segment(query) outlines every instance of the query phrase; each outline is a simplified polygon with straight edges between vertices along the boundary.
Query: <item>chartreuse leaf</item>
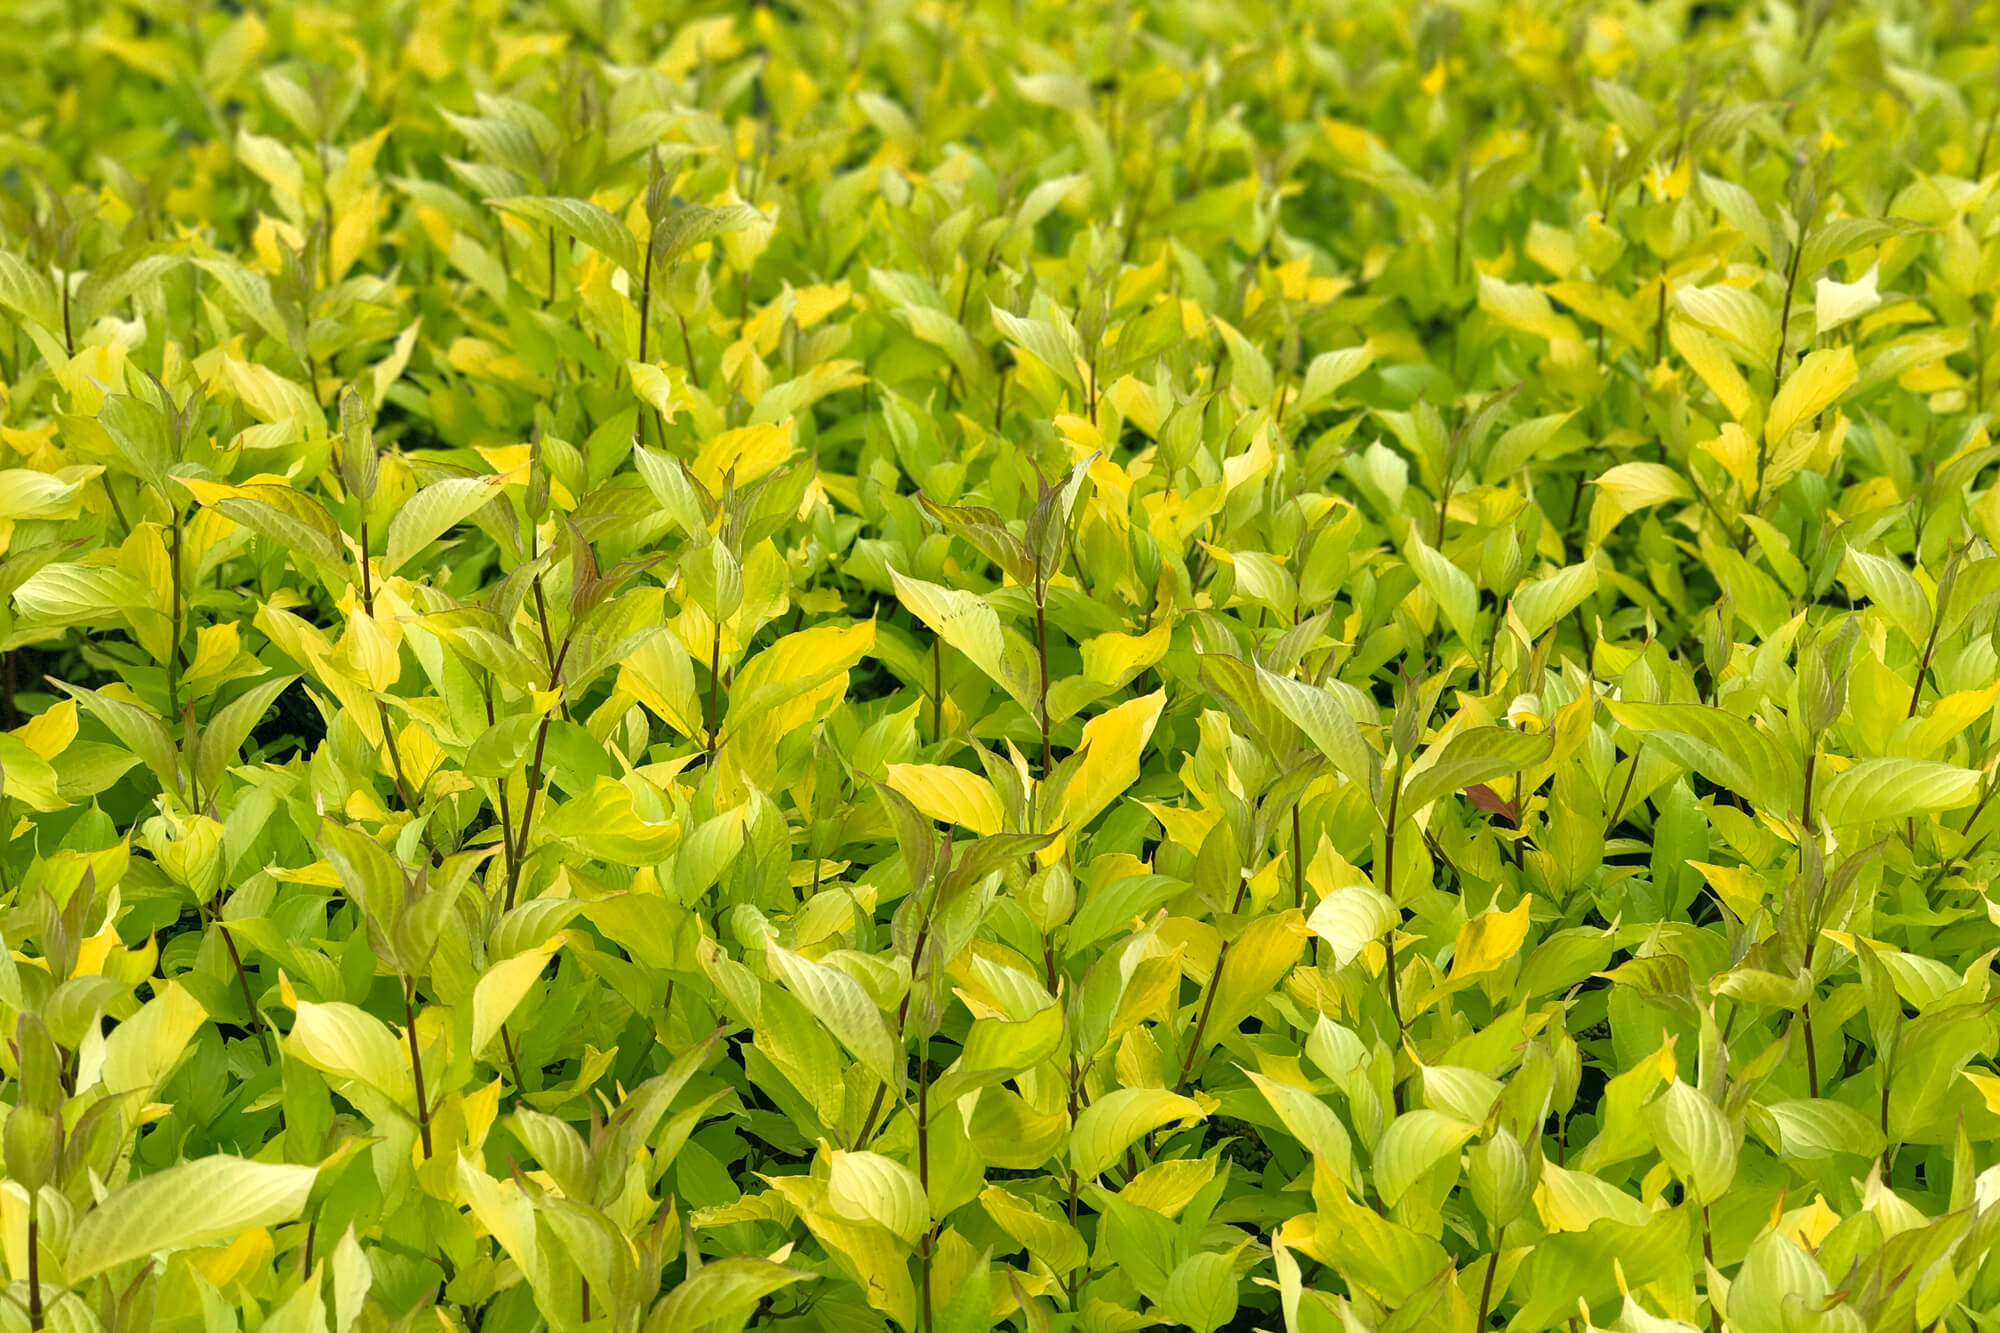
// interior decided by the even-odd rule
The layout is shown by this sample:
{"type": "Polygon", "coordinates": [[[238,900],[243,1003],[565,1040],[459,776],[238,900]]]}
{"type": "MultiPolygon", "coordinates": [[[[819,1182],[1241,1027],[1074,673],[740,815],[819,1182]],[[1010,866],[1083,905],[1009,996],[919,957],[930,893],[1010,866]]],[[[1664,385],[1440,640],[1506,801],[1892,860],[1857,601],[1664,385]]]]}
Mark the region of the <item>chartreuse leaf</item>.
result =
{"type": "Polygon", "coordinates": [[[1831,1288],[1820,1265],[1794,1240],[1774,1230],[1753,1242],[1729,1289],[1727,1311],[1731,1324],[1752,1333],[1776,1333],[1785,1327],[1784,1311],[1790,1308],[1820,1309],[1831,1288]]]}
{"type": "Polygon", "coordinates": [[[1686,1183],[1695,1201],[1708,1204],[1720,1199],[1735,1175],[1739,1137],[1714,1102],[1689,1085],[1676,1081],[1649,1108],[1654,1137],[1663,1158],[1686,1183]]]}
{"type": "Polygon", "coordinates": [[[645,1325],[646,1333],[662,1333],[681,1328],[739,1328],[765,1297],[799,1282],[811,1280],[818,1275],[768,1260],[745,1257],[729,1257],[706,1264],[662,1298],[649,1315],[645,1325]]]}
{"type": "Polygon", "coordinates": [[[827,1202],[834,1212],[851,1221],[874,1223],[909,1244],[915,1244],[930,1220],[921,1182],[914,1171],[900,1162],[873,1152],[852,1152],[835,1149],[831,1154],[827,1182],[827,1202]]]}
{"type": "Polygon", "coordinates": [[[393,574],[429,544],[491,502],[500,494],[507,478],[495,474],[491,476],[446,478],[426,485],[399,508],[389,522],[383,573],[393,574]]]}
{"type": "Polygon", "coordinates": [[[296,555],[330,572],[339,568],[343,559],[343,536],[320,500],[291,486],[264,481],[232,486],[181,476],[175,478],[202,506],[209,507],[296,555]]]}
{"type": "Polygon", "coordinates": [[[1763,1108],[1777,1128],[1778,1147],[1786,1156],[1811,1161],[1843,1153],[1871,1159],[1883,1150],[1883,1136],[1876,1123],[1846,1104],[1822,1098],[1778,1101],[1763,1108]]]}
{"type": "Polygon", "coordinates": [[[1072,1271],[1086,1261],[1088,1252],[1082,1239],[1067,1221],[1046,1214],[1024,1199],[998,1186],[989,1186],[980,1195],[979,1204],[996,1225],[1033,1257],[1058,1272],[1072,1271]]]}
{"type": "Polygon", "coordinates": [[[124,746],[150,768],[165,791],[178,792],[183,787],[180,763],[173,740],[158,718],[139,704],[86,688],[60,683],[61,687],[110,730],[124,746]]]}
{"type": "Polygon", "coordinates": [[[22,258],[10,251],[0,251],[0,301],[24,318],[31,320],[46,330],[54,331],[61,327],[61,314],[55,285],[48,275],[36,272],[22,258]]]}
{"type": "Polygon", "coordinates": [[[1353,885],[1337,889],[1321,899],[1306,922],[1307,928],[1316,936],[1328,942],[1343,966],[1351,962],[1370,944],[1379,940],[1397,923],[1399,916],[1395,903],[1379,890],[1369,885],[1353,885]]]}
{"type": "Polygon", "coordinates": [[[1815,800],[1818,813],[1834,826],[1902,818],[1959,808],[1975,800],[1983,777],[1978,771],[1929,760],[1901,758],[1864,758],[1826,779],[1815,800]]]}
{"type": "Polygon", "coordinates": [[[950,646],[962,654],[1031,713],[1037,706],[1035,669],[1025,656],[1007,643],[997,614],[983,598],[971,592],[948,589],[890,570],[897,596],[924,625],[950,646]]]}
{"type": "Polygon", "coordinates": [[[314,1167],[257,1162],[220,1154],[174,1165],[112,1190],[77,1223],[67,1246],[63,1267],[72,1280],[81,1280],[124,1263],[166,1251],[183,1250],[295,1219],[303,1208],[317,1173],[314,1167]]]}
{"type": "Polygon", "coordinates": [[[1646,745],[1659,747],[1675,760],[1751,799],[1760,806],[1783,814],[1796,808],[1801,779],[1774,739],[1749,721],[1721,709],[1688,704],[1653,704],[1612,700],[1605,704],[1616,721],[1640,734],[1646,745]]]}
{"type": "Polygon", "coordinates": [[[472,1023],[469,1054],[477,1058],[484,1052],[542,973],[555,950],[552,942],[494,964],[480,977],[474,988],[472,999],[472,1023]]]}
{"type": "Polygon", "coordinates": [[[1234,1253],[1205,1251],[1190,1256],[1177,1265],[1169,1277],[1162,1308],[1177,1322],[1203,1333],[1212,1333],[1231,1321],[1237,1313],[1238,1303],[1234,1253]]]}
{"type": "Polygon", "coordinates": [[[198,791],[214,792],[225,767],[236,759],[243,743],[262,721],[276,698],[298,679],[294,675],[261,682],[216,711],[202,731],[196,743],[191,775],[198,791]]]}
{"type": "Polygon", "coordinates": [[[1453,1154],[1476,1133],[1478,1127],[1426,1108],[1417,1108],[1394,1118],[1375,1148],[1373,1175],[1377,1189],[1386,1204],[1393,1206],[1418,1179],[1446,1157],[1453,1154]]]}
{"type": "Polygon", "coordinates": [[[1338,1117],[1323,1101],[1306,1090],[1265,1076],[1254,1071],[1244,1071],[1284,1123],[1287,1132],[1312,1154],[1324,1158],[1332,1172],[1349,1188],[1356,1188],[1350,1137],[1338,1117]]]}
{"type": "Polygon", "coordinates": [[[1421,583],[1434,600],[1444,621],[1463,643],[1477,643],[1478,594],[1471,577],[1443,554],[1426,544],[1414,528],[1409,537],[1408,557],[1421,583]]]}
{"type": "Polygon", "coordinates": [[[1334,1268],[1347,1280],[1389,1302],[1402,1303],[1446,1269],[1451,1260],[1438,1242],[1355,1202],[1322,1161],[1316,1164],[1314,1194],[1316,1206],[1308,1253],[1334,1268]]]}
{"type": "Polygon", "coordinates": [[[1069,1158],[1072,1166],[1084,1179],[1095,1177],[1121,1157],[1126,1149],[1142,1137],[1172,1123],[1193,1124],[1206,1114],[1195,1099],[1158,1088],[1120,1088],[1098,1099],[1080,1113],[1070,1136],[1069,1158]]]}
{"type": "Polygon", "coordinates": [[[582,241],[628,272],[636,273],[642,268],[639,246],[629,230],[609,211],[591,201],[571,198],[535,196],[510,196],[486,201],[493,206],[527,221],[554,228],[566,236],[582,241]]]}
{"type": "Polygon", "coordinates": [[[1344,778],[1371,794],[1379,784],[1379,763],[1350,714],[1328,691],[1274,674],[1260,667],[1257,676],[1260,686],[1277,706],[1344,778]]]}
{"type": "Polygon", "coordinates": [[[208,1016],[199,1003],[184,986],[169,981],[156,989],[155,996],[105,1038],[102,1061],[98,1073],[105,1089],[113,1094],[153,1091],[177,1065],[187,1045],[208,1016]]]}
{"type": "Polygon", "coordinates": [[[880,1011],[859,983],[845,973],[803,957],[772,942],[766,951],[775,972],[805,1007],[870,1073],[887,1085],[899,1084],[902,1077],[896,1044],[880,1011]]]}
{"type": "Polygon", "coordinates": [[[287,1048],[299,1059],[328,1075],[358,1083],[398,1103],[414,1103],[408,1055],[389,1026],[360,1008],[344,1002],[320,1003],[300,1000],[296,1008],[296,1020],[286,1039],[287,1048]]]}
{"type": "Polygon", "coordinates": [[[722,206],[690,205],[673,211],[657,224],[650,244],[654,264],[664,267],[672,265],[696,247],[718,237],[742,231],[757,224],[762,218],[757,210],[741,203],[722,206]]]}

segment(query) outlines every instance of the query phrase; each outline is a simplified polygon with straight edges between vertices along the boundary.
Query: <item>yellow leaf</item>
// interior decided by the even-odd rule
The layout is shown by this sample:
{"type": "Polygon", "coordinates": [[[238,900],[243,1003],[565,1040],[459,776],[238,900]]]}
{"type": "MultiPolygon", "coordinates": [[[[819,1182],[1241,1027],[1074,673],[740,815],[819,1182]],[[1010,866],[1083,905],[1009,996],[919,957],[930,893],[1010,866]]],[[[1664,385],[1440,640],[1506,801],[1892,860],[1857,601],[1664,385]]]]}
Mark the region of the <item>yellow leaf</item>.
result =
{"type": "Polygon", "coordinates": [[[1650,341],[1646,329],[1638,323],[1626,302],[1597,284],[1573,280],[1546,283],[1542,288],[1547,294],[1587,319],[1600,325],[1635,349],[1650,349],[1650,341]]]}
{"type": "Polygon", "coordinates": [[[1753,400],[1747,381],[1720,341],[1676,315],[1670,319],[1668,329],[1671,343],[1736,421],[1742,422],[1751,411],[1753,400]]]}
{"type": "Polygon", "coordinates": [[[79,727],[77,705],[74,699],[65,699],[50,707],[15,730],[13,734],[35,754],[45,760],[52,760],[64,750],[77,735],[79,727]]]}
{"type": "Polygon", "coordinates": [[[1651,1218],[1651,1211],[1644,1203],[1596,1176],[1583,1171],[1572,1171],[1544,1162],[1541,1182],[1535,1187],[1534,1200],[1544,1226],[1551,1232],[1584,1231],[1598,1221],[1608,1219],[1627,1226],[1643,1226],[1651,1218]]]}
{"type": "Polygon", "coordinates": [[[1817,331],[1822,334],[1873,310],[1881,304],[1878,284],[1879,262],[1871,265],[1861,278],[1852,283],[1841,283],[1825,278],[1819,279],[1815,286],[1815,317],[1817,331]]]}
{"type": "Polygon", "coordinates": [[[1578,330],[1573,322],[1555,313],[1549,298],[1538,289],[1513,283],[1482,273],[1479,278],[1478,303],[1481,310],[1507,326],[1550,340],[1578,338],[1578,330]]]}
{"type": "Polygon", "coordinates": [[[1698,447],[1715,459],[1742,488],[1746,494],[1754,495],[1757,491],[1756,444],[1742,426],[1734,422],[1724,423],[1718,436],[1714,439],[1702,442],[1698,447]]]}
{"type": "Polygon", "coordinates": [[[1219,807],[1191,808],[1170,806],[1160,802],[1140,801],[1142,805],[1158,820],[1170,841],[1184,848],[1191,853],[1198,853],[1203,840],[1209,831],[1221,817],[1222,812],[1219,807]]]}
{"type": "Polygon", "coordinates": [[[1772,404],[1766,425],[1766,440],[1773,444],[1783,441],[1795,427],[1808,420],[1829,406],[1857,380],[1858,368],[1852,349],[1844,346],[1836,349],[1824,349],[1812,352],[1789,374],[1772,404]]]}
{"type": "Polygon", "coordinates": [[[1767,886],[1755,872],[1744,866],[1727,866],[1691,861],[1691,865],[1704,876],[1711,888],[1739,920],[1749,921],[1766,900],[1767,886]]]}
{"type": "Polygon", "coordinates": [[[691,467],[695,475],[712,493],[720,491],[724,474],[733,471],[735,483],[740,487],[772,471],[790,458],[794,448],[794,422],[789,420],[779,424],[753,425],[725,432],[704,444],[691,467]]]}
{"type": "Polygon", "coordinates": [[[555,937],[536,947],[495,964],[479,979],[473,990],[472,1007],[473,1013],[472,1030],[468,1053],[476,1059],[480,1056],[544,970],[548,960],[560,946],[561,937],[555,937]]]}
{"type": "Polygon", "coordinates": [[[1893,753],[1919,758],[1940,759],[1948,743],[1991,711],[2000,695],[2000,681],[1980,689],[1954,692],[1937,701],[1925,716],[1910,728],[1904,743],[1895,747],[1893,753]]]}
{"type": "Polygon", "coordinates": [[[373,240],[381,202],[381,189],[371,185],[360,192],[339,215],[329,242],[329,264],[336,279],[341,278],[366,251],[373,240]]]}
{"type": "Polygon", "coordinates": [[[999,797],[985,777],[948,765],[891,763],[887,770],[888,785],[906,798],[929,818],[962,826],[987,837],[1001,830],[1004,814],[999,797]]]}
{"type": "Polygon", "coordinates": [[[360,613],[350,619],[348,631],[343,637],[335,654],[335,661],[351,670],[355,678],[374,691],[387,691],[401,675],[398,647],[374,616],[360,613]]]}
{"type": "Polygon", "coordinates": [[[1171,638],[1171,623],[1163,620],[1143,634],[1130,635],[1113,632],[1095,636],[1083,644],[1081,650],[1085,677],[1094,682],[1114,687],[1122,684],[1138,672],[1155,664],[1166,654],[1171,638]]]}
{"type": "Polygon", "coordinates": [[[1964,1077],[1973,1084],[1983,1098],[1988,1110],[1996,1114],[2000,1114],[2000,1078],[1993,1075],[1982,1074],[1969,1069],[1962,1071],[1964,1077]]]}
{"type": "Polygon", "coordinates": [[[1450,976],[1454,980],[1481,975],[1498,969],[1518,953],[1528,931],[1530,900],[1525,894],[1513,908],[1506,911],[1489,911],[1463,925],[1458,931],[1450,976]]]}
{"type": "Polygon", "coordinates": [[[1778,1231],[1802,1246],[1816,1249],[1823,1243],[1827,1236],[1842,1220],[1841,1216],[1831,1208],[1823,1196],[1815,1193],[1812,1203],[1804,1207],[1786,1211],[1779,1222],[1778,1231]]]}
{"type": "Polygon", "coordinates": [[[1271,996],[1302,954],[1309,932],[1296,909],[1260,916],[1231,942],[1228,952],[1219,960],[1218,973],[1212,980],[1214,991],[1209,1024],[1204,1030],[1207,1041],[1235,1030],[1241,1021],[1271,996]]]}
{"type": "Polygon", "coordinates": [[[1091,719],[1083,728],[1081,748],[1084,758],[1065,789],[1056,822],[1064,832],[1042,855],[1045,865],[1060,857],[1065,836],[1082,828],[1138,779],[1140,756],[1164,707],[1166,693],[1162,690],[1124,703],[1091,719]]]}

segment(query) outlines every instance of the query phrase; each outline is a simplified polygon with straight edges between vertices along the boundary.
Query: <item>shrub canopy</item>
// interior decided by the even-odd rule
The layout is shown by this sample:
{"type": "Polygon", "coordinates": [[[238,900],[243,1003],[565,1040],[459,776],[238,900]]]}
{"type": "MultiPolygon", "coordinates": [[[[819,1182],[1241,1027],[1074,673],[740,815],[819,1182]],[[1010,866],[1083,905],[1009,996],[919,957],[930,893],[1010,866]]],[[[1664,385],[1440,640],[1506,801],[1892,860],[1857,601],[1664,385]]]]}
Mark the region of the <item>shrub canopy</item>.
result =
{"type": "Polygon", "coordinates": [[[16,0],[0,37],[0,1131],[0,1330],[903,1330],[1887,1330],[1991,1328],[2000,1305],[1995,870],[2000,867],[2000,456],[1989,436],[2000,226],[1992,5],[1540,0],[717,5],[401,0],[364,5],[16,0]]]}

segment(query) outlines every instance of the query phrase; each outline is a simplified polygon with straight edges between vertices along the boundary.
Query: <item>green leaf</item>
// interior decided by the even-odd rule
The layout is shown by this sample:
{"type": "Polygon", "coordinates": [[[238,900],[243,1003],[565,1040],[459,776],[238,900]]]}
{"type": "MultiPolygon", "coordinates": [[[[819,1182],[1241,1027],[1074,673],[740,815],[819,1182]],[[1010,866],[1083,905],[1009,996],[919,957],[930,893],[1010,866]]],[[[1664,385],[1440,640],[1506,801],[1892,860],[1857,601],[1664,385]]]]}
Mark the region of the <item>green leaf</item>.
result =
{"type": "Polygon", "coordinates": [[[1399,810],[1402,818],[1412,817],[1434,801],[1474,785],[1509,777],[1545,761],[1553,750],[1553,737],[1546,734],[1537,735],[1501,727],[1474,727],[1455,733],[1442,745],[1427,751],[1405,780],[1399,810]]]}
{"type": "Polygon", "coordinates": [[[275,701],[299,677],[284,676],[261,682],[215,712],[198,734],[191,766],[194,784],[198,790],[213,796],[225,770],[238,756],[245,740],[262,721],[275,701]]]}

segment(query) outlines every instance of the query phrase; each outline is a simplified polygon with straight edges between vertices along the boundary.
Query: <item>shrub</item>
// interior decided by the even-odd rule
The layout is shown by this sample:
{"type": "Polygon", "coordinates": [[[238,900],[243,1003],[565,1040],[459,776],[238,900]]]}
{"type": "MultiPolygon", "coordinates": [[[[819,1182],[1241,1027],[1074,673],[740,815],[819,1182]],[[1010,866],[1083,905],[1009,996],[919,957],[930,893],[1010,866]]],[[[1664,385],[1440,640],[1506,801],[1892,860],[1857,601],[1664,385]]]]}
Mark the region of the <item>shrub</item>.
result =
{"type": "Polygon", "coordinates": [[[1987,409],[2000,247],[1990,6],[1459,3],[699,6],[539,3],[232,4],[23,0],[0,35],[0,310],[0,982],[2,1329],[125,1330],[1219,1330],[1990,1328],[2000,1304],[2000,1074],[1993,1073],[2000,499],[1987,409]]]}

